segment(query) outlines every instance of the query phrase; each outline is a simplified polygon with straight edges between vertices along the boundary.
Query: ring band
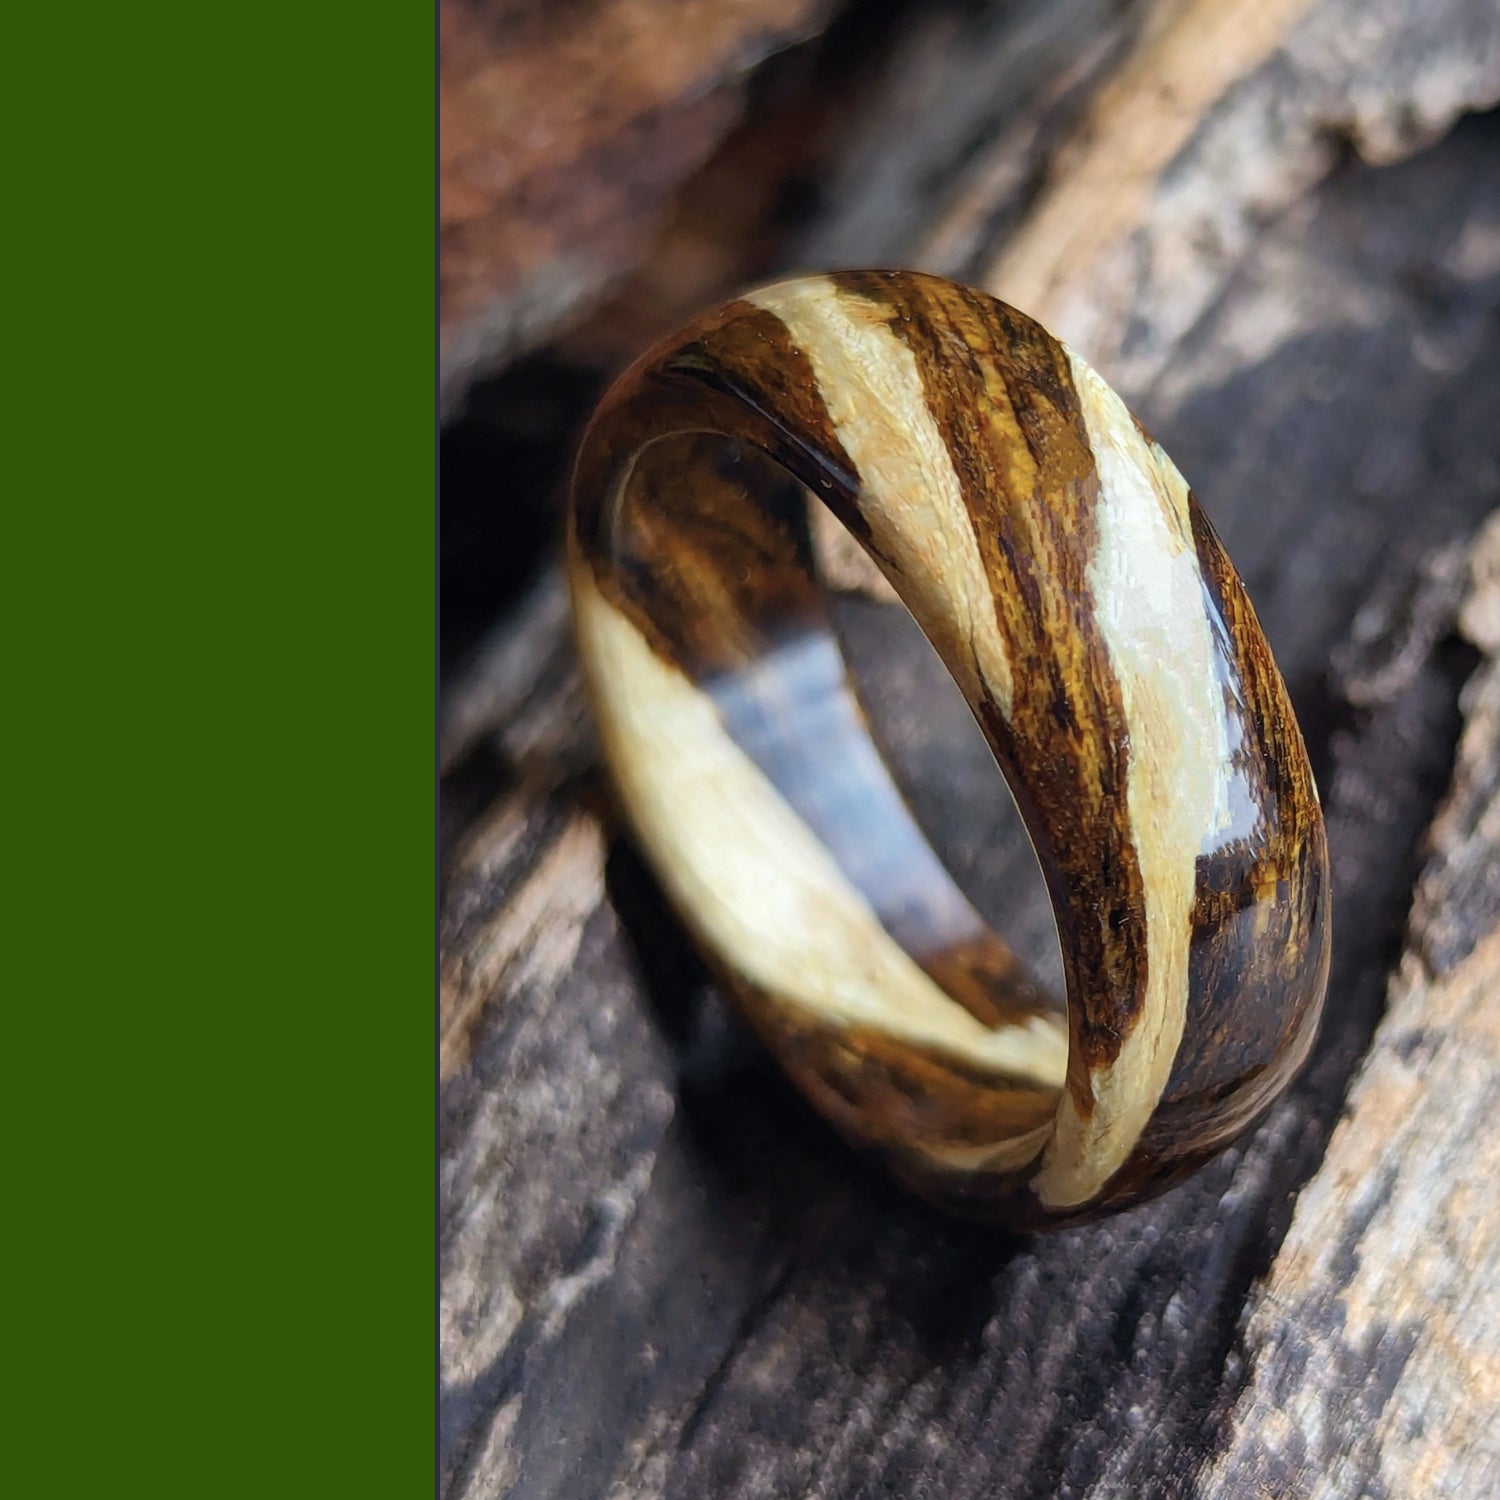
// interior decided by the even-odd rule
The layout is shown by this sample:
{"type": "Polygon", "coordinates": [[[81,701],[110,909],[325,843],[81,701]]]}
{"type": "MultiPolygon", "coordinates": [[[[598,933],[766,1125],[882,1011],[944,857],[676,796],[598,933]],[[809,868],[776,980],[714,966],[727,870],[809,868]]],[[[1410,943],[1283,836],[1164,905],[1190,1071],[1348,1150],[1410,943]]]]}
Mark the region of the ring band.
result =
{"type": "Polygon", "coordinates": [[[949,1206],[1029,1228],[1070,1222],[1134,1204],[1179,1180],[1246,1130],[1282,1091],[1311,1048],[1328,978],[1329,882],[1325,830],[1307,755],[1282,681],[1242,585],[1178,470],[1098,374],[1026,316],[978,292],[914,272],[853,272],[781,282],[731,302],[646,354],[607,393],[580,446],[569,518],[569,570],[580,650],[605,753],[625,809],[664,890],[762,1037],[818,1110],[920,1192],[949,1206]],[[1005,776],[1042,865],[1060,939],[1067,1001],[1045,994],[959,892],[913,819],[867,732],[816,581],[807,525],[808,492],[821,499],[884,573],[962,690],[1005,776]]]}

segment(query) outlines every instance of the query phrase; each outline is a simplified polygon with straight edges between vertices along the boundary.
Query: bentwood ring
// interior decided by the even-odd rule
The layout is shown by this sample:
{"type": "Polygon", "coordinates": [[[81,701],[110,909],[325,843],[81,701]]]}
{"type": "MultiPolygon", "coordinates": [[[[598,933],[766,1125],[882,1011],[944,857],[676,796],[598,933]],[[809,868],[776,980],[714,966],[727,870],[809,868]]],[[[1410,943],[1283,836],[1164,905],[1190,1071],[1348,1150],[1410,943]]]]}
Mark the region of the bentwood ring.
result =
{"type": "Polygon", "coordinates": [[[632,826],[675,907],[766,1043],[820,1112],[919,1191],[949,1206],[1030,1227],[1069,1222],[1133,1204],[1180,1180],[1260,1118],[1308,1055],[1329,973],[1329,875],[1323,818],[1300,732],[1261,628],[1222,546],[1172,462],[1095,371],[1027,316],[978,292],[914,272],[853,272],[781,282],[728,303],[645,355],[608,392],[582,442],[572,497],[568,562],[580,649],[610,769],[632,826]],[[808,492],[824,503],[882,570],[962,690],[998,761],[1040,858],[1059,933],[1067,996],[1044,994],[963,896],[920,832],[868,735],[815,579],[807,528],[808,492]]]}

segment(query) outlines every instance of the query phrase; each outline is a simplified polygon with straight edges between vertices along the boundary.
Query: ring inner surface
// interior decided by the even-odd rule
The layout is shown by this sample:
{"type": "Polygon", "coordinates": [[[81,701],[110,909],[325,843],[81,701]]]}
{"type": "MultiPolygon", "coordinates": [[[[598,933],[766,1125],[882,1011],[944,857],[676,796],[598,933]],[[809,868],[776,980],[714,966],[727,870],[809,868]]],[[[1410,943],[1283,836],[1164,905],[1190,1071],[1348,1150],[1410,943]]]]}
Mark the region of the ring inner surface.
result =
{"type": "Polygon", "coordinates": [[[979,1160],[1004,1141],[1031,1140],[1050,1123],[1064,1081],[1068,1049],[1065,1003],[1039,986],[958,887],[921,830],[873,740],[816,577],[808,533],[806,489],[764,454],[714,433],[688,433],[657,440],[638,453],[612,500],[605,565],[585,579],[580,620],[602,727],[631,817],[680,909],[734,976],[807,1018],[856,1039],[883,1036],[962,1074],[970,1086],[990,1087],[1009,1105],[990,1112],[988,1138],[951,1143],[950,1165],[979,1160]]]}

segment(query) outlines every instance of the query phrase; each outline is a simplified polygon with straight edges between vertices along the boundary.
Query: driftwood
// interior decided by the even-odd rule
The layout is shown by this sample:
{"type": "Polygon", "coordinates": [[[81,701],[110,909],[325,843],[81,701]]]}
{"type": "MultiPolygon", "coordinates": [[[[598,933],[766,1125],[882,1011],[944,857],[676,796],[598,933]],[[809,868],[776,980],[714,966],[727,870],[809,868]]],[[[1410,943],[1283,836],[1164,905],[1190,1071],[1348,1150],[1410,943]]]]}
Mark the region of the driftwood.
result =
{"type": "MultiPolygon", "coordinates": [[[[1199,79],[1189,63],[1209,6],[1075,8],[1097,26],[1017,5],[1008,17],[925,7],[912,42],[847,83],[843,124],[815,142],[828,186],[818,215],[758,254],[777,264],[902,258],[999,279],[1045,263],[1046,235],[1068,236],[1074,174],[1118,184],[1127,200],[1069,278],[1038,281],[1052,321],[1122,386],[1201,495],[1248,582],[1293,692],[1322,786],[1334,857],[1336,936],[1330,1015],[1310,1067],[1264,1126],[1193,1182],[1121,1220],[1048,1238],[1010,1241],[916,1205],[837,1143],[781,1081],[717,993],[613,820],[576,681],[560,587],[546,572],[445,689],[441,1004],[443,1485],[446,1495],[611,1496],[1489,1495],[1500,1491],[1492,1418],[1500,1334],[1487,1110],[1500,1073],[1486,991],[1497,960],[1494,551],[1467,547],[1500,499],[1500,119],[1472,120],[1402,165],[1370,166],[1441,132],[1462,108],[1494,99],[1500,28],[1488,3],[1264,6],[1278,26],[1199,79]],[[860,152],[880,140],[879,90],[933,130],[860,197],[860,152]],[[1141,160],[1110,159],[1154,120],[1152,90],[1179,57],[1198,91],[1141,160]],[[998,111],[964,77],[991,77],[1018,36],[1031,35],[1041,72],[998,111]],[[868,255],[842,249],[849,225],[867,226],[868,255]]],[[[1047,963],[1048,914],[1013,819],[994,809],[995,773],[895,608],[856,597],[842,611],[851,657],[883,707],[881,728],[935,842],[979,903],[1035,962],[1047,963]]],[[[611,306],[568,347],[605,365],[676,308],[660,286],[643,321],[611,306]]]]}

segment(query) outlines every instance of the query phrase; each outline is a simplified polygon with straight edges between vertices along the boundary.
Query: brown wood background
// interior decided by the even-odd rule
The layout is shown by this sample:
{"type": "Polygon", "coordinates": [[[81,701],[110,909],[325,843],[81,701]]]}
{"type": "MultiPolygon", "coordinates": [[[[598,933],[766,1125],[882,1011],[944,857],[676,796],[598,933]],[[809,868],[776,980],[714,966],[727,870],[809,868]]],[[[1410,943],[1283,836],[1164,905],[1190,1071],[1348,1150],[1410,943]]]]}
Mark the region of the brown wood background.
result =
{"type": "MultiPolygon", "coordinates": [[[[1003,4],[788,0],[442,0],[443,606],[440,1306],[442,1485],[446,1497],[1455,1496],[1500,1495],[1500,804],[1500,493],[1500,114],[1500,7],[1492,0],[1021,0],[1003,4]],[[943,1218],[900,1194],[831,1137],[766,1062],[712,986],[612,816],[580,699],[551,551],[571,442],[601,384],[648,339],[745,281],[784,270],[900,262],[971,279],[1043,318],[1117,384],[1188,475],[1244,574],[1300,709],[1328,814],[1336,885],[1334,970],[1327,1021],[1311,1066],[1263,1127],[1186,1187],[1114,1223],[1021,1240],[943,1218]]],[[[841,615],[849,647],[925,823],[962,881],[1023,950],[1047,962],[1047,908],[981,746],[899,611],[863,590],[855,569],[841,615]]]]}

